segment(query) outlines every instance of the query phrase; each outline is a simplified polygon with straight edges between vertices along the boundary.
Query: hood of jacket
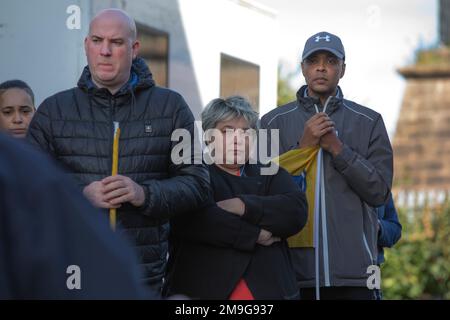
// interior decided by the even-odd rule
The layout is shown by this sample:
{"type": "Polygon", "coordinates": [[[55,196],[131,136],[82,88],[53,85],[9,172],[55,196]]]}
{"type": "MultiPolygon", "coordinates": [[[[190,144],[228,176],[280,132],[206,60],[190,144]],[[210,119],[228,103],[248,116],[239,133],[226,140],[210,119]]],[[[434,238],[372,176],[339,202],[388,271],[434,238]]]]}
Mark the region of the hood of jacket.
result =
{"type": "MultiPolygon", "coordinates": [[[[131,94],[143,89],[153,87],[155,83],[151,72],[143,58],[138,57],[133,60],[130,72],[130,77],[127,83],[122,86],[114,95],[117,96],[131,94]]],[[[96,95],[106,95],[110,92],[105,88],[98,88],[92,80],[92,75],[88,65],[85,66],[77,84],[80,89],[86,92],[96,95]]]]}
{"type": "MultiPolygon", "coordinates": [[[[309,112],[315,112],[315,104],[319,109],[320,112],[323,108],[319,98],[312,97],[308,96],[308,86],[304,85],[297,91],[296,95],[298,103],[309,112]]],[[[343,99],[343,93],[340,87],[338,85],[337,90],[337,94],[331,98],[327,106],[326,110],[329,115],[331,113],[339,107],[343,99]]]]}

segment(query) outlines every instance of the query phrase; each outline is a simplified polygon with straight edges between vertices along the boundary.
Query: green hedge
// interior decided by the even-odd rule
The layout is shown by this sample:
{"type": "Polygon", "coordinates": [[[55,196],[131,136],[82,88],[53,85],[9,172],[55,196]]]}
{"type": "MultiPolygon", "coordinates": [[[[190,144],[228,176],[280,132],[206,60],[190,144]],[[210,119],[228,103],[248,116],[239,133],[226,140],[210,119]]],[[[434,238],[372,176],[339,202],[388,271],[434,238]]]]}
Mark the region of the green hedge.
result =
{"type": "Polygon", "coordinates": [[[402,239],[392,248],[386,250],[386,261],[382,268],[382,288],[385,299],[450,299],[450,206],[448,201],[447,204],[433,208],[425,207],[412,210],[399,209],[399,217],[403,227],[402,239]]]}

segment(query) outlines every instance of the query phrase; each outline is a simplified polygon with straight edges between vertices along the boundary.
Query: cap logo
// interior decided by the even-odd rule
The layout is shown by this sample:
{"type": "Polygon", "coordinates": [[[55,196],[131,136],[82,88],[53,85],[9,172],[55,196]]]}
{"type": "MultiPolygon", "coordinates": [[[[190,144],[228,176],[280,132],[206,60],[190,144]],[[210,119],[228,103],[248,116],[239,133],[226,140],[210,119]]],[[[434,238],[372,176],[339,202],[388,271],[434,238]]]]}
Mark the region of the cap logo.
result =
{"type": "Polygon", "coordinates": [[[320,42],[320,40],[325,40],[326,42],[330,42],[331,40],[329,35],[327,35],[322,37],[320,36],[316,36],[315,38],[315,42],[320,42]]]}

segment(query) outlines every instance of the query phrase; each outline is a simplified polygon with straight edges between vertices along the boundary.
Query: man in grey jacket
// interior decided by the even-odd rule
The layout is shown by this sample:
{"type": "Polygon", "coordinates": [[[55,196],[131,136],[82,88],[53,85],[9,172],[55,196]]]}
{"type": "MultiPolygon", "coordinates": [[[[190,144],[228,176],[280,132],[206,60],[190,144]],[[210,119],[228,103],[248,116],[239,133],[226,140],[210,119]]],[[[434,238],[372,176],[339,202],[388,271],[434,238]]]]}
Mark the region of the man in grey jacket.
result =
{"type": "Polygon", "coordinates": [[[338,84],[345,72],[345,53],[341,40],[336,36],[327,32],[321,32],[307,39],[302,56],[301,66],[307,85],[300,88],[297,94],[297,100],[275,109],[264,116],[261,121],[262,128],[279,129],[280,140],[279,142],[280,154],[292,149],[314,146],[320,146],[318,168],[323,176],[320,182],[320,212],[315,219],[314,243],[312,247],[291,248],[292,258],[303,299],[374,299],[373,288],[378,286],[380,282],[376,268],[377,250],[377,214],[374,208],[387,202],[392,182],[393,168],[392,148],[381,115],[372,110],[345,99],[338,84]]]}

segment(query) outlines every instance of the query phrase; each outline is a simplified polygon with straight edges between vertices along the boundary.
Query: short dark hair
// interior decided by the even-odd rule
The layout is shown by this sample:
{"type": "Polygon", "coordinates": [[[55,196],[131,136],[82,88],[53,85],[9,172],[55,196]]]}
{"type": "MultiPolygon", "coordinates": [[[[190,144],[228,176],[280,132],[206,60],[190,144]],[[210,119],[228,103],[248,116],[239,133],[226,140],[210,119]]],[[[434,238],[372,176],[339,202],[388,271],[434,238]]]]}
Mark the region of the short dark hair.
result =
{"type": "Polygon", "coordinates": [[[16,80],[9,80],[4,82],[0,84],[0,97],[6,90],[10,89],[15,88],[21,89],[28,93],[31,98],[33,104],[34,106],[34,94],[32,90],[29,85],[25,82],[24,81],[15,79],[16,80]]]}
{"type": "Polygon", "coordinates": [[[232,96],[225,99],[219,98],[212,100],[205,108],[201,114],[203,130],[214,129],[218,122],[225,121],[237,118],[242,117],[246,120],[252,129],[257,129],[258,121],[258,113],[253,110],[249,101],[240,96],[232,96]]]}

